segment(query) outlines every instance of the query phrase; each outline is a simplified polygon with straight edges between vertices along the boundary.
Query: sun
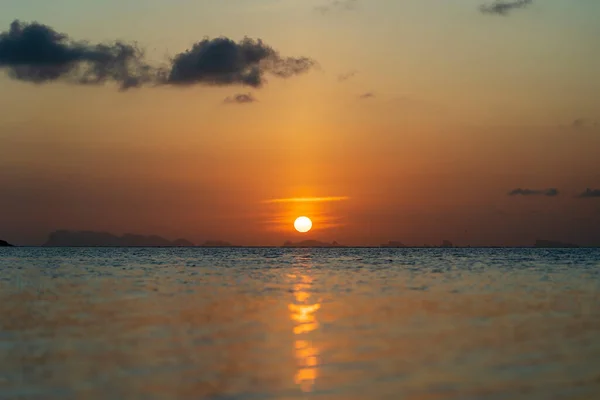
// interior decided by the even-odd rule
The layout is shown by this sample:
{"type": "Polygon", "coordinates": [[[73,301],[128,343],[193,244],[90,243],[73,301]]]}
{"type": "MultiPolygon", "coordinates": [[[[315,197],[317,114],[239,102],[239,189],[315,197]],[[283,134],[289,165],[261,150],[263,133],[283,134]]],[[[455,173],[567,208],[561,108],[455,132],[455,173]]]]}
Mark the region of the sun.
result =
{"type": "Polygon", "coordinates": [[[294,225],[295,228],[298,232],[303,233],[309,232],[312,228],[312,222],[309,218],[304,216],[300,216],[295,220],[294,225]]]}

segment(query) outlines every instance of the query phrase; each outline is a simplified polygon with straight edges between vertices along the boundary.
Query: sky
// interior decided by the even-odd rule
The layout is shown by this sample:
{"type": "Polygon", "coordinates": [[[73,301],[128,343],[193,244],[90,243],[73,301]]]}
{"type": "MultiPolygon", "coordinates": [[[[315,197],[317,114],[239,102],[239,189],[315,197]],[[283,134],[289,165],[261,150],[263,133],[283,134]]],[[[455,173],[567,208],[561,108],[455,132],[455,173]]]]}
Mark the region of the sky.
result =
{"type": "Polygon", "coordinates": [[[280,245],[286,240],[312,239],[351,245],[375,245],[397,240],[409,245],[440,244],[445,238],[457,245],[529,246],[537,239],[559,240],[586,245],[600,245],[600,29],[600,2],[593,0],[458,0],[105,0],[3,0],[0,22],[0,239],[22,245],[41,245],[50,232],[61,229],[161,235],[171,239],[184,237],[196,243],[220,239],[242,245],[280,245]],[[307,234],[296,233],[292,223],[300,214],[313,219],[313,230],[307,234]]]}

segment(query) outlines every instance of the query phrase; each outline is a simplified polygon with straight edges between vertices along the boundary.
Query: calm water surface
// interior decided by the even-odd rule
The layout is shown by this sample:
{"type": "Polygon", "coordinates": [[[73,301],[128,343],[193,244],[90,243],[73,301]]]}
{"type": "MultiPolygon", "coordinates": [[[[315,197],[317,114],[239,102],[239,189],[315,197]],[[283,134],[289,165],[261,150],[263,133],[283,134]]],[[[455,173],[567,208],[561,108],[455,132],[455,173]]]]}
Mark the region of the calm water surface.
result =
{"type": "Polygon", "coordinates": [[[64,249],[14,248],[0,250],[0,399],[376,399],[600,399],[600,250],[414,249],[64,249]]]}

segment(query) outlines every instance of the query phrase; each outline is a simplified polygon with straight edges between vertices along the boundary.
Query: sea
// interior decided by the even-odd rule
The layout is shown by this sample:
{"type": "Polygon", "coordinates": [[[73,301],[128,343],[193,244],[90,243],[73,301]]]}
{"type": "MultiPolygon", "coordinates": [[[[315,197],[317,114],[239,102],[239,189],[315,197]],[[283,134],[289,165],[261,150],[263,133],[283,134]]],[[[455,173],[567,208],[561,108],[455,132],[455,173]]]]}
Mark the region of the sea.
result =
{"type": "Polygon", "coordinates": [[[0,399],[200,399],[223,400],[295,399],[391,399],[395,400],[488,399],[600,399],[600,249],[388,249],[342,248],[320,249],[244,248],[24,248],[0,248],[0,399]]]}

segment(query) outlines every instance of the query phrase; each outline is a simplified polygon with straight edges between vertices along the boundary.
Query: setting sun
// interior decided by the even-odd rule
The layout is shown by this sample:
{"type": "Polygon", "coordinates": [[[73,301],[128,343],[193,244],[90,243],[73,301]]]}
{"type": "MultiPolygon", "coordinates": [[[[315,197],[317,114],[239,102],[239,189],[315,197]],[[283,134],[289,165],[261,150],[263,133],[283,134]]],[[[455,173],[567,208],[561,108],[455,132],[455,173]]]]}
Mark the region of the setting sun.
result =
{"type": "Polygon", "coordinates": [[[312,222],[308,217],[302,216],[296,219],[294,223],[294,226],[297,231],[303,233],[309,232],[312,228],[312,222]]]}

